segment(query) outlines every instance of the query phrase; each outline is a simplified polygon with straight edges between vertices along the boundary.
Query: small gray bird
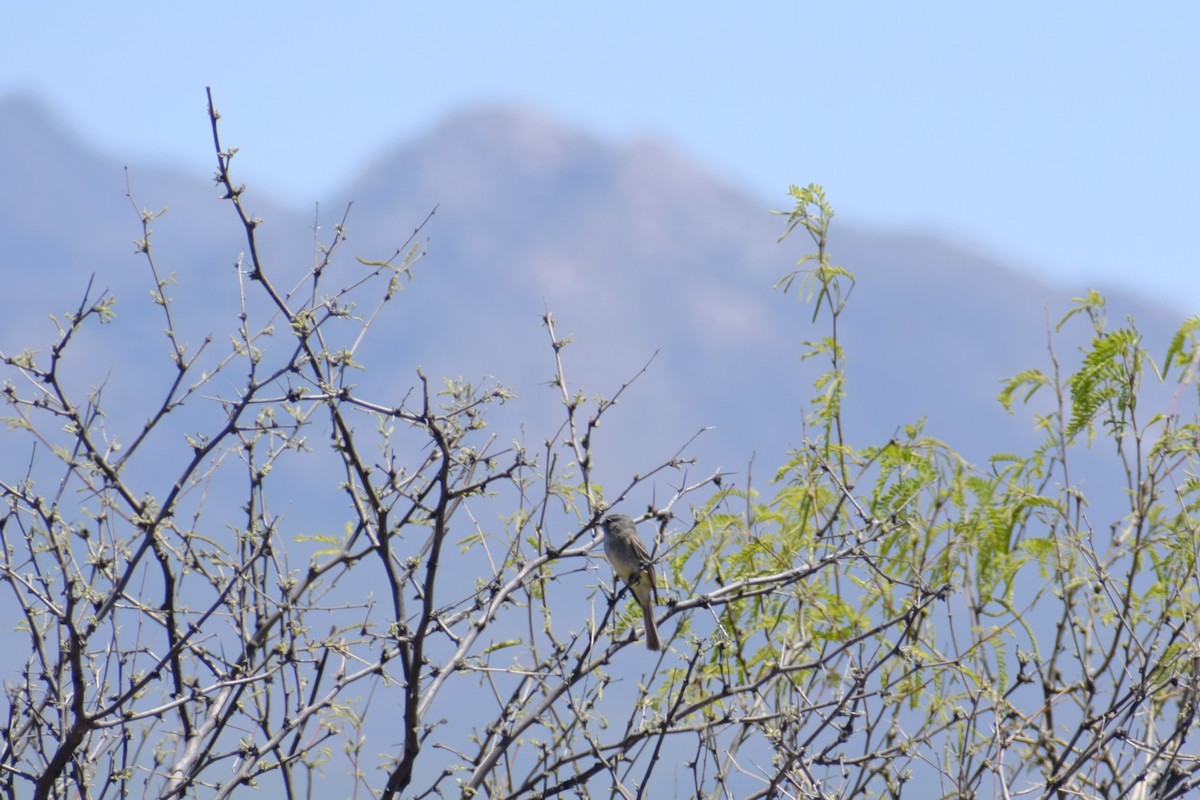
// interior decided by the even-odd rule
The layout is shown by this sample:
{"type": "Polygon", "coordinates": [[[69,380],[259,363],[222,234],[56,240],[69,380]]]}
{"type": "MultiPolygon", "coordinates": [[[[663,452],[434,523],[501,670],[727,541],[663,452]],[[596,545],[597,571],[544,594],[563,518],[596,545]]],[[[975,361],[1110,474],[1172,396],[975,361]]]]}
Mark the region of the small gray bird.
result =
{"type": "Polygon", "coordinates": [[[612,513],[603,520],[605,554],[615,571],[629,587],[643,611],[646,633],[646,643],[649,650],[658,651],[661,645],[654,618],[654,608],[652,598],[657,598],[656,575],[649,552],[637,533],[635,524],[628,516],[612,513]]]}

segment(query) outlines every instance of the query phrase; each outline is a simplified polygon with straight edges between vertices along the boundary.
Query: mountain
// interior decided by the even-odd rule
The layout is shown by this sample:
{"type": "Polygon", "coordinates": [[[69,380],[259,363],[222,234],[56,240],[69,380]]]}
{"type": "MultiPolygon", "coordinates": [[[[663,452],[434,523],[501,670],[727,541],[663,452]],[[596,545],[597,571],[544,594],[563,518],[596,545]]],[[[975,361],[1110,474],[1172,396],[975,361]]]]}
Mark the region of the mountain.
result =
{"type": "MultiPolygon", "coordinates": [[[[770,289],[811,246],[802,234],[776,244],[784,225],[768,210],[789,205],[783,191],[774,204],[746,196],[650,141],[615,146],[512,108],[479,108],[451,117],[419,139],[381,156],[340,198],[355,201],[351,225],[359,245],[381,254],[394,247],[398,222],[417,220],[437,204],[429,252],[413,288],[454,302],[415,310],[406,320],[404,339],[446,369],[514,375],[537,374],[539,334],[530,323],[548,306],[573,333],[594,387],[612,389],[655,350],[662,350],[642,388],[651,400],[638,408],[645,429],[681,434],[703,424],[715,424],[723,457],[745,460],[753,450],[773,457],[802,439],[799,414],[806,406],[818,365],[800,361],[801,342],[827,333],[827,319],[811,325],[811,308],[770,289]]],[[[1047,366],[1047,332],[1087,287],[1063,287],[922,234],[873,230],[836,220],[830,245],[834,262],[850,269],[858,279],[841,328],[849,365],[847,412],[859,441],[885,439],[899,426],[927,416],[927,430],[978,458],[1035,441],[1026,417],[1006,415],[995,401],[1002,379],[1032,366],[1047,366]]],[[[1159,354],[1180,315],[1115,291],[1108,296],[1113,320],[1135,316],[1159,354]]],[[[1075,325],[1080,334],[1062,343],[1066,360],[1088,331],[1075,325]]],[[[827,187],[836,206],[836,187],[827,187]]]]}
{"type": "MultiPolygon", "coordinates": [[[[645,472],[701,427],[716,426],[696,447],[705,472],[718,465],[741,472],[754,453],[766,477],[804,434],[801,423],[820,365],[800,359],[804,341],[827,334],[827,317],[811,324],[812,309],[770,288],[810,247],[801,235],[776,244],[784,225],[767,211],[789,206],[783,191],[772,203],[746,196],[652,141],[616,144],[565,128],[527,110],[482,106],[448,118],[424,135],[386,152],[332,200],[320,199],[322,234],[326,239],[350,202],[346,244],[335,263],[338,281],[351,281],[364,270],[351,256],[389,257],[436,206],[436,214],[419,235],[427,251],[410,286],[375,327],[360,360],[370,366],[362,384],[383,402],[400,397],[420,365],[428,374],[499,379],[523,397],[512,417],[497,421],[512,436],[520,422],[533,445],[554,431],[560,417],[547,384],[554,362],[539,318],[550,309],[574,341],[566,353],[568,375],[592,393],[611,394],[657,352],[647,373],[629,390],[597,445],[607,482],[622,484],[631,472],[645,472]]],[[[837,220],[832,230],[831,256],[859,278],[839,330],[848,356],[847,431],[854,444],[878,443],[904,424],[927,418],[926,430],[974,458],[1027,446],[1035,440],[1026,413],[1009,416],[994,402],[1002,378],[1029,367],[1047,365],[1047,331],[1086,287],[1061,287],[928,236],[875,230],[837,220]]],[[[119,296],[124,327],[102,339],[85,373],[134,406],[164,360],[161,312],[146,300],[151,284],[143,259],[132,251],[141,226],[126,196],[125,161],[92,151],[29,98],[0,100],[0,174],[0,225],[8,290],[0,302],[0,350],[45,345],[53,331],[45,316],[77,305],[90,276],[119,296]]],[[[193,341],[230,330],[239,299],[234,265],[245,246],[231,209],[208,181],[131,162],[129,178],[139,208],[171,208],[154,226],[154,251],[162,272],[175,274],[181,326],[193,341]]],[[[262,225],[266,263],[287,287],[314,261],[312,213],[279,206],[251,185],[246,198],[262,225]]],[[[1158,355],[1182,315],[1115,292],[1108,294],[1113,321],[1132,313],[1158,355]]],[[[1062,355],[1088,333],[1077,325],[1062,355]]],[[[787,175],[779,183],[805,182],[807,176],[787,175]]]]}

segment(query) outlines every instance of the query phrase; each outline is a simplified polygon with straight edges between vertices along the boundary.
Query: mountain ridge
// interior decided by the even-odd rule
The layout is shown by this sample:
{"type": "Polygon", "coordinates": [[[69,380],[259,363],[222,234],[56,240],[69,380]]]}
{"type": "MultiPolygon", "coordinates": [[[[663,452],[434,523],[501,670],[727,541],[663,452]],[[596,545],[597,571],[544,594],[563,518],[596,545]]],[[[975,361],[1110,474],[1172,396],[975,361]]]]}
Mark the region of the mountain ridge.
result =
{"type": "MultiPolygon", "coordinates": [[[[489,106],[454,114],[422,135],[389,148],[330,202],[321,202],[321,223],[327,231],[350,202],[346,246],[336,268],[346,281],[361,273],[350,255],[386,259],[436,206],[437,212],[420,238],[428,254],[417,266],[413,284],[371,335],[364,363],[386,365],[385,391],[398,391],[417,365],[434,375],[494,376],[534,399],[534,416],[554,414],[554,397],[545,390],[549,347],[537,321],[548,309],[558,316],[562,333],[574,333],[572,372],[589,391],[610,393],[657,352],[653,365],[628,399],[629,432],[613,438],[612,450],[634,465],[665,447],[644,434],[652,430],[673,444],[712,424],[710,457],[727,465],[758,453],[776,463],[804,437],[798,414],[806,408],[817,366],[801,360],[802,342],[823,334],[809,322],[811,309],[770,289],[811,245],[798,235],[777,245],[783,222],[755,199],[710,177],[702,168],[651,141],[612,144],[526,111],[489,106]]],[[[920,235],[881,231],[837,219],[829,243],[832,257],[859,277],[840,330],[848,359],[847,417],[857,424],[855,442],[885,438],[899,426],[926,417],[929,432],[978,458],[1032,439],[1029,421],[1005,415],[993,400],[1004,377],[1046,363],[1046,328],[1063,313],[1072,294],[973,252],[920,235]]],[[[0,131],[16,131],[50,147],[42,161],[25,162],[21,180],[0,190],[0,210],[21,206],[21,214],[2,214],[0,233],[21,245],[8,255],[11,292],[0,329],[6,351],[35,340],[47,310],[63,311],[75,303],[90,273],[122,295],[121,312],[146,296],[147,282],[132,245],[141,228],[124,192],[120,159],[93,152],[25,101],[0,100],[0,131]]],[[[246,246],[231,210],[211,184],[169,171],[134,164],[129,179],[140,208],[171,207],[154,225],[155,253],[178,278],[175,297],[197,301],[199,309],[183,317],[192,336],[225,329],[236,294],[233,266],[246,246]]],[[[277,205],[251,185],[246,203],[265,222],[259,229],[270,268],[293,280],[314,262],[313,219],[277,205]]],[[[117,374],[142,374],[162,319],[148,312],[110,354],[117,374]]],[[[1178,318],[1122,293],[1112,295],[1113,317],[1133,309],[1151,340],[1165,342],[1178,318]]],[[[5,170],[18,158],[10,149],[0,160],[5,170]]]]}

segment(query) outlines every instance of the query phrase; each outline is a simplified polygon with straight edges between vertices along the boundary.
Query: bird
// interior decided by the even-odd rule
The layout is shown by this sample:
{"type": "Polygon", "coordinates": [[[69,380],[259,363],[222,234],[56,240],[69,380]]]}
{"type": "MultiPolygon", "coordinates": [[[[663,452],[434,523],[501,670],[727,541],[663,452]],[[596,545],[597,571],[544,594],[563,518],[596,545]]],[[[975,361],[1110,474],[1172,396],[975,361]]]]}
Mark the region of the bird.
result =
{"type": "Polygon", "coordinates": [[[647,648],[652,651],[660,650],[661,645],[654,617],[653,599],[657,598],[656,575],[648,550],[638,534],[634,523],[627,515],[611,514],[603,520],[605,554],[615,571],[627,585],[642,609],[645,623],[647,648]]]}

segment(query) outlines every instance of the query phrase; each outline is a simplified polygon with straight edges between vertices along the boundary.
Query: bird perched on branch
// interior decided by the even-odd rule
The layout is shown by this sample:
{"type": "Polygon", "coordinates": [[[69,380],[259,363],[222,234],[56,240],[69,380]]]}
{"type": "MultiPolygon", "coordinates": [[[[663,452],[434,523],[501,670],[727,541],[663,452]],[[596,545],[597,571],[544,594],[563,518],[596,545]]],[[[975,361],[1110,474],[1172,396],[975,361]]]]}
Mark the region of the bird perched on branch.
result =
{"type": "Polygon", "coordinates": [[[649,552],[637,533],[635,524],[628,516],[612,513],[603,520],[605,554],[615,571],[628,586],[642,609],[645,623],[647,649],[657,652],[661,646],[654,618],[653,600],[657,598],[656,575],[649,552]]]}

